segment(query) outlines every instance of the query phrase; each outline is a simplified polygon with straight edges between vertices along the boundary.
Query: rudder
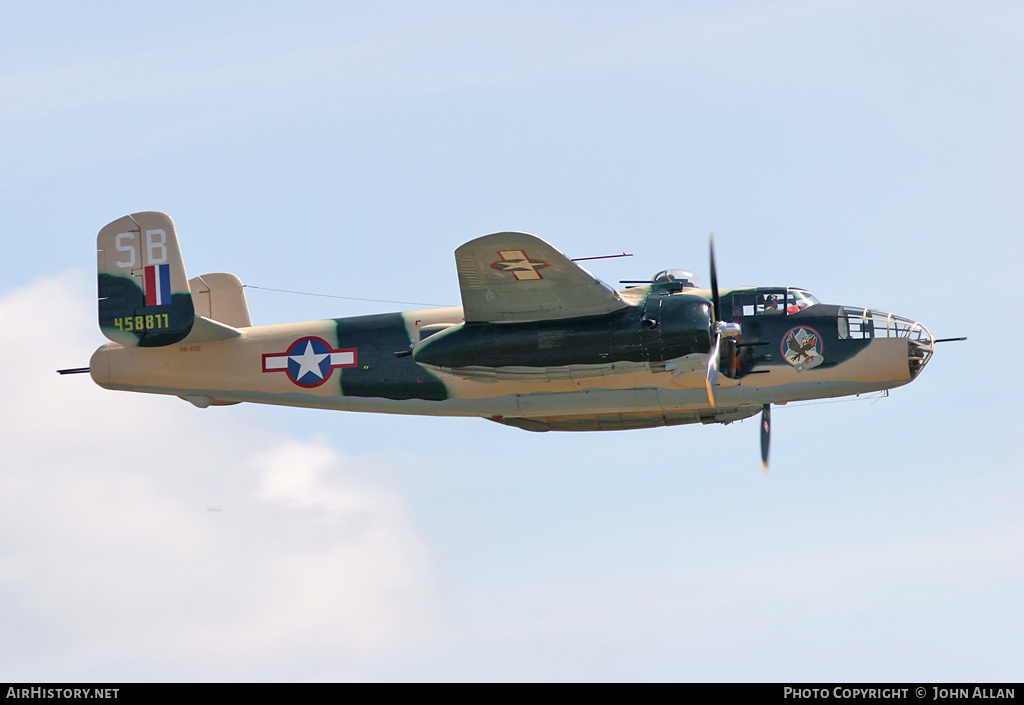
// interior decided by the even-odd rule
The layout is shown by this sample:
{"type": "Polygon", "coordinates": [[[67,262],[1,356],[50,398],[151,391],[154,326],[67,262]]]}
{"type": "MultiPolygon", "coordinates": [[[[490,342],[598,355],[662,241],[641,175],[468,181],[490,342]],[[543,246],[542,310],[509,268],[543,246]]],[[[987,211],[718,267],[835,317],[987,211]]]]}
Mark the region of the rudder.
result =
{"type": "Polygon", "coordinates": [[[162,212],[139,212],[115,220],[101,229],[97,238],[98,264],[99,325],[105,336],[113,341],[127,346],[156,347],[174,344],[185,338],[192,329],[195,313],[191,294],[172,219],[162,212]]]}

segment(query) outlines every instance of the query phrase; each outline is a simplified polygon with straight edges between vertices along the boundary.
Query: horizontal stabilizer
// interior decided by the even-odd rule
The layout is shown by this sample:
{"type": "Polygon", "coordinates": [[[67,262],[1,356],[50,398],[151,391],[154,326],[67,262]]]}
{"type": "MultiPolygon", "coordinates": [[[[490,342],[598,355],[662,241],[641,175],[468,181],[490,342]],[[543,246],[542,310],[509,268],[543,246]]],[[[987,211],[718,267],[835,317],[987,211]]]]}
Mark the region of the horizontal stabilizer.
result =
{"type": "Polygon", "coordinates": [[[228,273],[211,273],[194,277],[188,281],[196,314],[237,328],[251,327],[252,324],[242,282],[236,275],[228,273]]]}
{"type": "Polygon", "coordinates": [[[180,342],[184,344],[193,344],[213,342],[232,339],[241,336],[241,331],[233,327],[205,317],[196,315],[191,330],[187,337],[180,342]]]}

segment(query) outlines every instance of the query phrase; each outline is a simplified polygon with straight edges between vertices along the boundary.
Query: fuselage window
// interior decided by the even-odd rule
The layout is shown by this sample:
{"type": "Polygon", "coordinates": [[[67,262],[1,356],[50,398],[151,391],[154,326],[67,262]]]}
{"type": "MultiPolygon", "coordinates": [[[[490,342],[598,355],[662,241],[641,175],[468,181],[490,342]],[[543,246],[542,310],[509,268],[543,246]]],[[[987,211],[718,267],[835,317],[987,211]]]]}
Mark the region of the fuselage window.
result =
{"type": "Polygon", "coordinates": [[[754,305],[755,295],[752,293],[736,293],[732,295],[733,317],[752,316],[754,311],[754,305]]]}

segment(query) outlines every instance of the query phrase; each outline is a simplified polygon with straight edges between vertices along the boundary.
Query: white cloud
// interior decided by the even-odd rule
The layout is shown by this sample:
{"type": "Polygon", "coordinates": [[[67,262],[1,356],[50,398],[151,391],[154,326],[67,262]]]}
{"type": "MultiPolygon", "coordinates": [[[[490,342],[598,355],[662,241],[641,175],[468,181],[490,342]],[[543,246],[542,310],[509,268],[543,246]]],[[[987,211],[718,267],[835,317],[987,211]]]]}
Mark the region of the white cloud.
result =
{"type": "Polygon", "coordinates": [[[140,678],[233,679],[358,678],[361,669],[432,633],[436,626],[430,561],[398,496],[359,477],[386,458],[344,458],[326,444],[285,437],[218,409],[200,411],[174,399],[105,392],[85,376],[59,377],[54,370],[85,363],[94,343],[91,306],[79,293],[92,288],[80,275],[63,275],[39,281],[0,298],[0,364],[8,371],[0,432],[0,546],[0,662],[2,670],[21,680],[76,677],[114,680],[140,678]]]}

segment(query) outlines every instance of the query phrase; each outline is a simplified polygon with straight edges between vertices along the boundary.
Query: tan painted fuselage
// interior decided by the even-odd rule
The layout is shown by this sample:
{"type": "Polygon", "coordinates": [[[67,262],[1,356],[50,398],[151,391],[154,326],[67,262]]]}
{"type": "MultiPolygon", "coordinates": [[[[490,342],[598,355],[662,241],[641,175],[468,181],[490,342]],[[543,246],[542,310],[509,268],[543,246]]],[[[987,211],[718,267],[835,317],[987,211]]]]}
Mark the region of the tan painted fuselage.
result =
{"type": "Polygon", "coordinates": [[[683,372],[668,371],[665,364],[621,363],[596,371],[585,366],[536,367],[496,368],[493,375],[466,374],[421,366],[412,359],[409,351],[419,342],[421,333],[461,324],[462,308],[413,311],[402,314],[406,345],[397,349],[374,350],[371,356],[355,348],[356,371],[363,376],[374,375],[379,395],[345,394],[346,376],[357,373],[348,367],[330,368],[316,386],[300,386],[285,369],[267,369],[266,357],[283,355],[298,341],[312,337],[325,341],[333,350],[351,349],[351,342],[340,335],[337,319],[243,328],[233,338],[209,341],[195,334],[174,345],[140,349],[109,342],[96,351],[89,365],[93,379],[103,388],[180,396],[198,405],[251,402],[325,409],[446,416],[518,417],[524,418],[594,414],[656,414],[664,412],[694,412],[697,420],[728,420],[756,413],[762,405],[864,393],[897,387],[912,381],[906,337],[874,337],[857,354],[833,366],[800,371],[788,364],[765,365],[762,370],[739,379],[719,378],[715,393],[716,406],[711,408],[705,391],[703,363],[683,372]],[[397,398],[389,392],[389,375],[397,365],[416,367],[422,380],[429,377],[444,385],[445,399],[397,398]]]}

